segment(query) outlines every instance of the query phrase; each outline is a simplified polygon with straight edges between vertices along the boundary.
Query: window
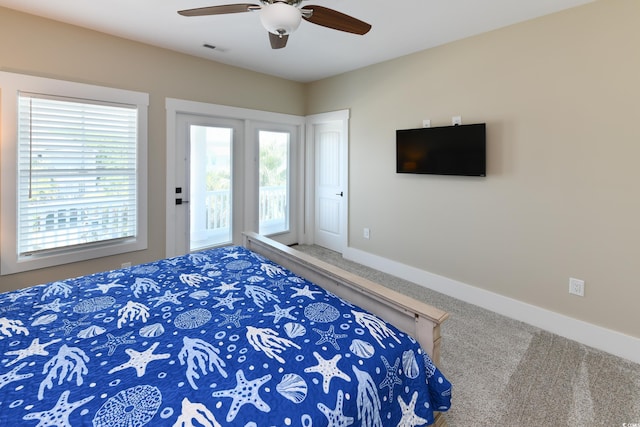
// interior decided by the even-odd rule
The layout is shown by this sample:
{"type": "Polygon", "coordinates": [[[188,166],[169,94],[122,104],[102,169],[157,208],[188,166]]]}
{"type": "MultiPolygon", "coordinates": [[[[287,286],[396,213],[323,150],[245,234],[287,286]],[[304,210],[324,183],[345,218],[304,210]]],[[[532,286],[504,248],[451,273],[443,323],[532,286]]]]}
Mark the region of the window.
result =
{"type": "Polygon", "coordinates": [[[146,110],[149,97],[145,94],[4,73],[0,73],[0,87],[2,91],[2,169],[12,172],[2,176],[2,274],[10,273],[146,248],[146,110]]]}

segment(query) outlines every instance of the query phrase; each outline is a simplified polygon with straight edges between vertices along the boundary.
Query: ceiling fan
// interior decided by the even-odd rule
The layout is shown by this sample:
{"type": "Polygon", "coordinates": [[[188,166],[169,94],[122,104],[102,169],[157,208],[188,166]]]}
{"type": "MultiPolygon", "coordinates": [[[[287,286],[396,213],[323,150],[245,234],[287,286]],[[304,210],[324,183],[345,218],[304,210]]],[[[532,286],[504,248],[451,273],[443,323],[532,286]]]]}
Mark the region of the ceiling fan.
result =
{"type": "Polygon", "coordinates": [[[243,3],[204,7],[178,11],[179,15],[191,17],[259,11],[262,24],[268,30],[271,47],[275,49],[285,48],[289,35],[297,29],[303,19],[314,24],[333,29],[360,35],[364,35],[371,29],[371,25],[358,19],[326,7],[314,5],[299,7],[302,0],[259,0],[261,4],[255,4],[243,3]]]}

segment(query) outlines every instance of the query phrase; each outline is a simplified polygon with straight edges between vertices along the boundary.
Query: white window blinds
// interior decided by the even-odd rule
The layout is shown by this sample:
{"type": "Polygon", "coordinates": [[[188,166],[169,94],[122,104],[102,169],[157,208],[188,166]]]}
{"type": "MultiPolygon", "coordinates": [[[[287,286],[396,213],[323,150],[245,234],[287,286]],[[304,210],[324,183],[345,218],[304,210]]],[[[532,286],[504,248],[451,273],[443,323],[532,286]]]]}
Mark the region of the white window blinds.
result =
{"type": "Polygon", "coordinates": [[[80,245],[130,238],[137,236],[137,162],[138,110],[136,105],[109,104],[80,99],[47,96],[21,92],[18,97],[18,146],[17,249],[20,256],[46,251],[58,250],[80,245]]]}

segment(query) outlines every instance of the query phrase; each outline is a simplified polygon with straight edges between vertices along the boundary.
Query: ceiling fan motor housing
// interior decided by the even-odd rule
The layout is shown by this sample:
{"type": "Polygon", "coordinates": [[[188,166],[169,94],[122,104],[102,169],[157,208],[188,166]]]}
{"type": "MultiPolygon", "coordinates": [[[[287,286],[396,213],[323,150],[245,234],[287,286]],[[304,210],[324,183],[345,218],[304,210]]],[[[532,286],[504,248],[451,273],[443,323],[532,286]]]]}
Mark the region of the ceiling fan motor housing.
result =
{"type": "Polygon", "coordinates": [[[263,5],[260,11],[260,18],[263,25],[269,32],[278,35],[287,35],[295,31],[299,26],[302,18],[300,9],[287,3],[279,2],[268,4],[263,5]]]}

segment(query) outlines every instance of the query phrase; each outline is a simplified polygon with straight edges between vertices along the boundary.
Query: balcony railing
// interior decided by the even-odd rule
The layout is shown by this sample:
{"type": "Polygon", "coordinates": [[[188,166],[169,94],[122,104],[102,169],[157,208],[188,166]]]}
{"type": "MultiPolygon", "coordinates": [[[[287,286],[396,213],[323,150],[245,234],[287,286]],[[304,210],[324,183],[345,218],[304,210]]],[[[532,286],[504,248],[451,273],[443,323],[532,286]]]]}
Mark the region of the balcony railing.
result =
{"type": "MultiPolygon", "coordinates": [[[[231,223],[231,194],[230,190],[219,190],[215,191],[207,191],[203,206],[205,210],[205,230],[210,230],[227,229],[231,223]]],[[[284,221],[287,217],[287,195],[285,186],[273,186],[271,187],[261,187],[259,193],[259,219],[260,223],[267,223],[275,221],[284,221]]]]}
{"type": "MultiPolygon", "coordinates": [[[[33,227],[34,236],[31,245],[30,251],[46,248],[46,242],[54,241],[58,244],[72,245],[95,241],[98,233],[102,239],[111,239],[125,237],[131,230],[123,228],[130,225],[127,220],[129,213],[126,209],[119,209],[114,207],[96,212],[90,217],[74,208],[52,212],[42,215],[34,216],[33,227]]],[[[191,201],[191,249],[200,248],[230,241],[231,213],[231,190],[206,191],[204,201],[191,201]]],[[[261,187],[259,193],[259,215],[260,233],[271,234],[288,230],[288,209],[286,186],[272,186],[270,187],[261,187]]]]}
{"type": "MultiPolygon", "coordinates": [[[[206,191],[204,201],[200,203],[191,201],[191,250],[228,242],[231,238],[230,234],[231,220],[231,192],[228,190],[206,191]]],[[[285,186],[272,186],[270,187],[261,187],[259,193],[259,215],[260,233],[269,234],[288,230],[288,209],[287,192],[285,186]]]]}

